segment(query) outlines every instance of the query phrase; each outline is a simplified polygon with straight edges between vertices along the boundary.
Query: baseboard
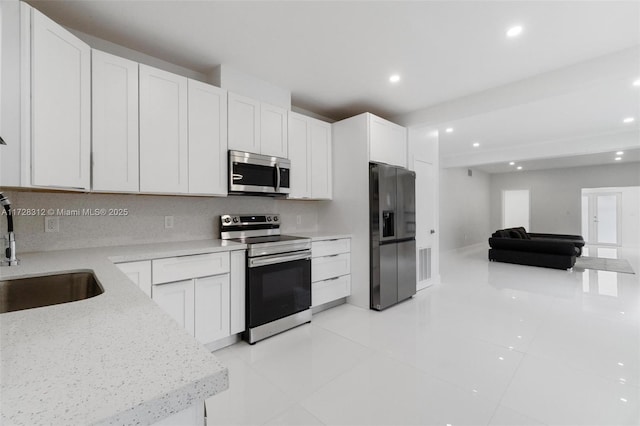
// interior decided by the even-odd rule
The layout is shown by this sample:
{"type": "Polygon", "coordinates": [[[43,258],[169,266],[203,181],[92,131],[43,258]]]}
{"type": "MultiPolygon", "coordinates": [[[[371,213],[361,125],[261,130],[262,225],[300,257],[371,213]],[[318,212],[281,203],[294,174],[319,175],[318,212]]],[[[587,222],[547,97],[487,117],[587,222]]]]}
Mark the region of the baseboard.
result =
{"type": "Polygon", "coordinates": [[[346,303],[346,296],[345,298],[341,298],[315,307],[311,307],[313,316],[314,315],[321,312],[346,303]]]}

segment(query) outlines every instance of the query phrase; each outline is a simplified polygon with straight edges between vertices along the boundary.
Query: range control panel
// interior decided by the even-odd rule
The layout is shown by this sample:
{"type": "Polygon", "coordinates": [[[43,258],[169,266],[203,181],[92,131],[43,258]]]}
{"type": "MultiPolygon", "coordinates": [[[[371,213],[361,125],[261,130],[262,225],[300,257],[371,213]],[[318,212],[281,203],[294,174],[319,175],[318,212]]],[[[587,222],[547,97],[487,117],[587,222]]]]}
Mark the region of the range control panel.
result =
{"type": "Polygon", "coordinates": [[[223,227],[232,226],[245,226],[268,225],[275,225],[279,224],[279,216],[275,214],[246,215],[236,215],[226,214],[221,216],[221,224],[223,227]]]}

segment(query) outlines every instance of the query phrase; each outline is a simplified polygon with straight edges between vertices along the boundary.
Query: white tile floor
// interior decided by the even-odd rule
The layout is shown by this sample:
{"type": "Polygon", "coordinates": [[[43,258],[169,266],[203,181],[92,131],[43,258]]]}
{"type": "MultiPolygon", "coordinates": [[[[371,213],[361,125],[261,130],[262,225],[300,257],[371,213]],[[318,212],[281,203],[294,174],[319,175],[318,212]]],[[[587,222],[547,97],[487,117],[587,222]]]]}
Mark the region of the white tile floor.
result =
{"type": "MultiPolygon", "coordinates": [[[[409,301],[380,313],[344,305],[316,315],[311,323],[250,346],[243,342],[215,353],[230,369],[230,390],[207,400],[208,424],[337,425],[640,425],[640,275],[595,271],[567,271],[487,262],[485,248],[447,257],[442,266],[442,284],[426,289],[409,301]]],[[[629,260],[636,272],[640,271],[638,251],[620,251],[620,256],[629,260]]],[[[608,249],[601,257],[616,256],[608,249]]]]}

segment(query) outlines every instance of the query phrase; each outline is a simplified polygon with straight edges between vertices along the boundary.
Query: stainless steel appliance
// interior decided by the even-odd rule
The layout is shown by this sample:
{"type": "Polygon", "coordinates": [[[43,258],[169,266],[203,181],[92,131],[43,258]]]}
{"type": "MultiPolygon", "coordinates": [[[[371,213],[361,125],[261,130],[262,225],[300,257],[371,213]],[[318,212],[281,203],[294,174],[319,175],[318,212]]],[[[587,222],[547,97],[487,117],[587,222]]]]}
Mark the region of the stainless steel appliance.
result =
{"type": "Polygon", "coordinates": [[[415,232],[416,228],[415,205],[415,173],[406,169],[374,163],[370,163],[370,280],[370,308],[377,310],[381,310],[413,296],[416,292],[416,253],[415,232]]]}
{"type": "Polygon", "coordinates": [[[290,172],[291,164],[288,159],[238,151],[229,150],[229,169],[228,188],[229,194],[240,194],[282,196],[286,196],[290,191],[290,172]]]}
{"type": "Polygon", "coordinates": [[[251,344],[270,336],[311,321],[311,242],[309,238],[281,235],[279,215],[273,214],[249,215],[226,214],[221,216],[221,239],[247,243],[246,298],[246,329],[243,337],[251,344]]]}

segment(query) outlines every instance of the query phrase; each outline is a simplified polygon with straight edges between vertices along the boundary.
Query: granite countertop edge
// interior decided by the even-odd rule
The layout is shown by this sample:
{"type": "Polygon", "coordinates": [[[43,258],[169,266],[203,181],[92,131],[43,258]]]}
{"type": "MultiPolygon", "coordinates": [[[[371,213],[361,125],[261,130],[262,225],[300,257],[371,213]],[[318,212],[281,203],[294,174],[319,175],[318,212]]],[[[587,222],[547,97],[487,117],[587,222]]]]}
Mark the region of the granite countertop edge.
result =
{"type": "Polygon", "coordinates": [[[40,424],[52,422],[70,424],[149,424],[170,416],[228,388],[228,370],[207,350],[181,328],[118,269],[114,263],[246,249],[247,245],[219,240],[192,241],[26,253],[20,255],[21,265],[14,267],[1,267],[0,279],[8,279],[83,270],[93,271],[105,290],[103,294],[80,301],[0,314],[0,337],[3,349],[0,353],[2,408],[2,424],[40,424]]]}

